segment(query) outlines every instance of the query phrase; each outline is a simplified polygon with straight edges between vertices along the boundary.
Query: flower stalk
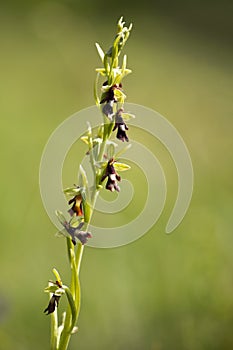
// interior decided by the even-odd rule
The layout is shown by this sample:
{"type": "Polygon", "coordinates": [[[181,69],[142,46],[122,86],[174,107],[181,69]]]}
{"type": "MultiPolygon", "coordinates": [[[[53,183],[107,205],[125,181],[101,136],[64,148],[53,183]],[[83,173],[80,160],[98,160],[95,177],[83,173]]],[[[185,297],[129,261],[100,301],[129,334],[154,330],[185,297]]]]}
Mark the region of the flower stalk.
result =
{"type": "Polygon", "coordinates": [[[68,260],[71,273],[70,287],[64,285],[57,270],[53,269],[56,280],[55,282],[51,281],[45,291],[49,293],[50,298],[48,307],[44,310],[47,314],[51,314],[51,350],[67,350],[72,334],[76,333],[78,329],[76,325],[79,315],[81,298],[80,289],[80,268],[85,244],[92,238],[92,234],[88,231],[98,195],[101,190],[120,191],[119,183],[121,178],[118,172],[124,171],[130,168],[127,164],[119,163],[116,159],[122,151],[116,152],[117,143],[112,140],[113,134],[120,142],[129,141],[127,133],[128,129],[126,121],[135,116],[124,112],[124,103],[126,96],[123,90],[122,79],[132,71],[127,68],[127,58],[124,54],[121,66],[119,57],[126,43],[132,28],[132,24],[127,28],[121,17],[117,25],[117,32],[112,46],[105,52],[98,43],[96,47],[102,63],[103,67],[96,69],[96,78],[94,88],[94,96],[97,107],[101,110],[102,116],[97,135],[94,135],[91,127],[88,122],[87,133],[82,137],[82,141],[87,145],[87,150],[86,155],[89,159],[94,177],[94,182],[90,187],[88,177],[85,170],[80,164],[78,179],[78,184],[64,190],[67,199],[69,219],[64,216],[63,213],[57,210],[56,214],[63,228],[59,235],[66,238],[68,260]],[[67,300],[67,307],[60,321],[58,315],[59,301],[64,295],[67,300]],[[104,79],[100,85],[100,78],[104,79]]]}

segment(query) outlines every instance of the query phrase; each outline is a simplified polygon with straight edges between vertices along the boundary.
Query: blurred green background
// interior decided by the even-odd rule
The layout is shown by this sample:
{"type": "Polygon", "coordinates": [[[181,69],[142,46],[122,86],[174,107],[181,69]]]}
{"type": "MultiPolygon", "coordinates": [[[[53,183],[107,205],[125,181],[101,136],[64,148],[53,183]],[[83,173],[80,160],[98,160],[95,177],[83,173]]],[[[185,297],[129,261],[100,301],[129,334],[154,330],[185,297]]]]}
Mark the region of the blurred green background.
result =
{"type": "Polygon", "coordinates": [[[51,269],[56,266],[67,283],[69,278],[64,240],[54,238],[55,228],[45,213],[39,193],[38,174],[40,159],[45,143],[54,129],[66,118],[77,111],[94,104],[93,93],[94,70],[100,63],[94,45],[97,40],[106,50],[112,40],[118,18],[123,14],[127,23],[134,22],[132,35],[127,45],[128,65],[134,72],[124,82],[129,102],[138,103],[156,110],[167,118],[179,131],[187,144],[193,162],[195,177],[194,193],[188,213],[178,228],[169,237],[163,233],[174,202],[177,189],[176,171],[168,154],[158,142],[151,140],[151,147],[163,165],[168,180],[168,196],[165,209],[157,224],[141,239],[124,247],[106,250],[86,248],[81,271],[82,301],[78,335],[73,337],[70,349],[87,350],[91,349],[202,350],[233,349],[233,303],[232,156],[232,45],[232,3],[228,1],[144,1],[140,3],[122,1],[98,3],[71,1],[11,1],[1,5],[0,20],[1,63],[0,67],[1,105],[1,165],[0,308],[0,350],[49,349],[49,318],[42,313],[48,301],[43,289],[52,277],[51,269]]]}

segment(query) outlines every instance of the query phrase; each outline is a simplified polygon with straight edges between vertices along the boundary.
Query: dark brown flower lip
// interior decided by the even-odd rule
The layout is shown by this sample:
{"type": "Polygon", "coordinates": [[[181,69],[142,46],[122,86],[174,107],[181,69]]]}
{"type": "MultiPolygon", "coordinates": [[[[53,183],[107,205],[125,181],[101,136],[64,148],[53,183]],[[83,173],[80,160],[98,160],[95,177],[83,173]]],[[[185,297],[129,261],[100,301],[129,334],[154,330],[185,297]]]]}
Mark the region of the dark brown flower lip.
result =
{"type": "Polygon", "coordinates": [[[83,210],[83,200],[81,194],[76,195],[76,196],[69,200],[68,204],[73,204],[71,208],[68,211],[71,216],[75,215],[76,214],[78,216],[82,216],[84,215],[83,210]]]}
{"type": "MultiPolygon", "coordinates": [[[[107,103],[111,101],[116,102],[117,102],[117,99],[115,98],[114,91],[115,89],[122,90],[122,85],[121,83],[119,84],[115,84],[108,89],[107,91],[102,94],[102,98],[101,99],[100,104],[102,104],[106,102],[107,102],[107,103]]],[[[109,85],[108,84],[108,83],[106,80],[103,84],[103,86],[109,85]]]]}
{"type": "Polygon", "coordinates": [[[45,312],[47,316],[48,315],[54,312],[56,307],[58,307],[59,302],[60,298],[61,297],[55,294],[53,294],[46,309],[44,310],[44,314],[45,312]]]}
{"type": "Polygon", "coordinates": [[[115,162],[114,158],[111,158],[108,162],[104,173],[101,179],[101,183],[102,182],[107,178],[107,182],[105,187],[106,189],[111,191],[112,193],[115,189],[118,193],[120,190],[120,188],[117,182],[117,181],[121,181],[121,177],[117,174],[115,169],[114,166],[114,162],[115,162]]]}
{"type": "Polygon", "coordinates": [[[123,108],[120,108],[117,112],[115,118],[115,124],[113,130],[113,131],[117,129],[117,133],[116,137],[123,142],[125,141],[128,142],[129,140],[128,135],[127,137],[126,130],[128,130],[129,129],[124,120],[122,116],[123,108]]]}
{"type": "Polygon", "coordinates": [[[92,238],[92,234],[90,232],[82,231],[81,230],[84,224],[84,221],[83,221],[76,227],[71,226],[69,222],[64,222],[63,225],[66,230],[71,237],[72,241],[72,242],[75,246],[77,242],[77,238],[81,243],[82,245],[86,244],[89,238],[92,238]]]}

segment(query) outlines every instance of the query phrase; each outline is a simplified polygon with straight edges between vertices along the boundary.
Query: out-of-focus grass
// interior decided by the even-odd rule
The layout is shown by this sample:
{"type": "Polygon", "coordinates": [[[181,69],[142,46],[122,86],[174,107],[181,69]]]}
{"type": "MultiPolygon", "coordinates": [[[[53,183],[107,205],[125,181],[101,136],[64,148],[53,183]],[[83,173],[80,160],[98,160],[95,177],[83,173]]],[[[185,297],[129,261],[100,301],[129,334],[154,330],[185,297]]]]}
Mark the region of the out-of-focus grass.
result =
{"type": "MultiPolygon", "coordinates": [[[[128,46],[129,65],[134,71],[125,84],[129,102],[142,104],[158,111],[169,119],[181,133],[190,151],[195,171],[195,186],[191,206],[184,220],[172,235],[166,236],[163,231],[175,198],[176,190],[176,172],[169,156],[159,142],[149,139],[151,147],[163,165],[168,180],[168,197],[165,210],[157,225],[144,237],[130,245],[110,250],[86,248],[82,268],[82,306],[79,324],[79,334],[73,338],[71,349],[146,349],[151,350],[190,349],[229,349],[233,347],[231,332],[233,322],[232,279],[232,165],[230,159],[232,144],[232,105],[231,96],[232,86],[231,73],[232,52],[220,43],[192,33],[181,31],[179,26],[162,17],[150,17],[142,19],[135,14],[135,27],[128,46]]],[[[49,136],[56,126],[72,113],[93,104],[92,88],[95,75],[94,69],[99,63],[94,46],[95,40],[107,47],[116,24],[82,15],[78,16],[64,4],[55,5],[51,3],[20,13],[2,11],[0,24],[1,50],[1,189],[1,213],[0,259],[1,265],[0,300],[0,348],[6,350],[47,349],[49,336],[49,317],[45,317],[42,312],[47,302],[43,289],[51,275],[51,270],[55,265],[68,281],[66,251],[63,239],[54,238],[55,229],[46,216],[39,194],[38,169],[42,150],[49,136]]],[[[71,164],[67,169],[67,180],[72,169],[71,164]]]]}

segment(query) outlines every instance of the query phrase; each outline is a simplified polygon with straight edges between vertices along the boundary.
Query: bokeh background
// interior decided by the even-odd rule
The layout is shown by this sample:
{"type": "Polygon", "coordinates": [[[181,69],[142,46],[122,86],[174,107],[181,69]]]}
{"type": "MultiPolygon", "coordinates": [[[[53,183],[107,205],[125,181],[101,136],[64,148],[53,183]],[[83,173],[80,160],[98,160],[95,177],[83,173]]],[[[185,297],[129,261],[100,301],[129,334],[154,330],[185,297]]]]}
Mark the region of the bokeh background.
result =
{"type": "MultiPolygon", "coordinates": [[[[85,249],[81,273],[82,301],[78,335],[73,337],[70,349],[87,350],[91,349],[202,350],[233,349],[233,303],[232,150],[232,28],[232,2],[226,0],[218,1],[142,1],[93,2],[89,1],[23,1],[1,4],[0,19],[1,63],[0,67],[1,105],[1,181],[0,290],[0,350],[33,350],[49,349],[49,318],[42,314],[48,300],[43,290],[52,275],[51,270],[55,265],[68,283],[66,250],[64,240],[54,238],[56,229],[47,217],[40,198],[38,175],[40,159],[45,144],[51,133],[62,121],[75,112],[93,104],[93,82],[95,78],[95,69],[100,63],[94,45],[97,40],[106,50],[112,40],[118,18],[123,14],[128,24],[132,20],[134,28],[126,50],[133,73],[125,82],[128,101],[144,105],[156,110],[167,118],[183,136],[192,157],[195,179],[193,198],[188,212],[180,226],[169,236],[163,232],[174,202],[177,189],[176,171],[169,155],[159,142],[149,140],[151,148],[163,165],[168,183],[168,195],[164,212],[155,226],[141,239],[124,247],[106,250],[89,248],[85,249]]],[[[65,169],[72,182],[75,178],[72,161],[65,169]]],[[[138,187],[143,183],[143,176],[134,176],[131,171],[131,177],[138,180],[138,187]]]]}

